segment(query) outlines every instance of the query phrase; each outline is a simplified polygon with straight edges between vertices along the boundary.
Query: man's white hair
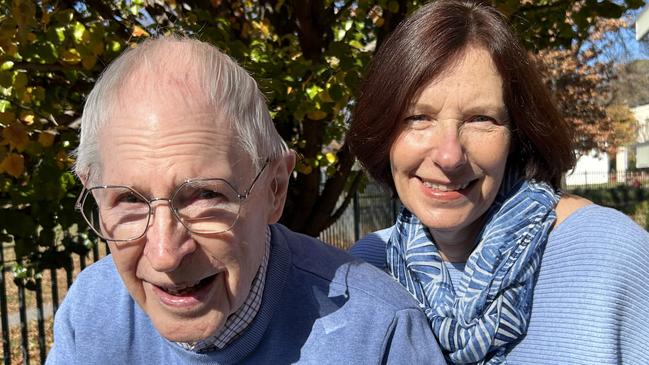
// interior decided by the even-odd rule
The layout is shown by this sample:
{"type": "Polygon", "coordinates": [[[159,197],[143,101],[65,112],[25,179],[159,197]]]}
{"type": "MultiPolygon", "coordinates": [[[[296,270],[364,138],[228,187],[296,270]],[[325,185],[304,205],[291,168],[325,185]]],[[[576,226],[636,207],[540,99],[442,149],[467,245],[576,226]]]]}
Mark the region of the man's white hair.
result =
{"type": "MultiPolygon", "coordinates": [[[[152,75],[155,83],[159,72],[174,74],[181,80],[196,80],[198,84],[194,86],[209,105],[214,108],[215,120],[217,115],[230,124],[240,145],[249,155],[258,170],[267,159],[271,160],[279,157],[288,151],[288,147],[276,131],[267,108],[266,101],[253,78],[232,59],[210,44],[186,37],[164,36],[147,40],[133,48],[127,50],[106,68],[89,94],[84,107],[81,119],[80,142],[76,152],[76,163],[74,168],[77,175],[88,178],[92,168],[96,174],[100,165],[99,144],[99,132],[110,122],[111,111],[118,107],[120,94],[131,91],[123,88],[136,86],[140,75],[148,73],[152,75]]],[[[178,90],[157,90],[161,92],[178,92],[178,90]]],[[[194,95],[184,95],[186,99],[194,95]]],[[[155,88],[155,84],[149,86],[155,88]]]]}

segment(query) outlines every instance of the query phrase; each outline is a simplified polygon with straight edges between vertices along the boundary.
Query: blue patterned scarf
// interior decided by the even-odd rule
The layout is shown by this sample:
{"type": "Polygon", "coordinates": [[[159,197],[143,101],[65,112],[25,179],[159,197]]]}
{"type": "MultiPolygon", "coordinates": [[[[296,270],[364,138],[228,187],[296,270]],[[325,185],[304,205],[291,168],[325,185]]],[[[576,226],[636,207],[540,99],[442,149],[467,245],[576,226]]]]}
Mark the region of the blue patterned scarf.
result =
{"type": "Polygon", "coordinates": [[[458,288],[454,288],[447,269],[429,231],[411,212],[403,207],[387,246],[387,262],[392,275],[411,292],[424,308],[434,333],[452,363],[505,364],[506,346],[526,334],[529,319],[534,279],[550,229],[556,218],[554,209],[560,197],[548,184],[528,181],[520,178],[514,173],[508,172],[492,205],[486,214],[485,224],[476,241],[477,245],[468,259],[458,288]]]}

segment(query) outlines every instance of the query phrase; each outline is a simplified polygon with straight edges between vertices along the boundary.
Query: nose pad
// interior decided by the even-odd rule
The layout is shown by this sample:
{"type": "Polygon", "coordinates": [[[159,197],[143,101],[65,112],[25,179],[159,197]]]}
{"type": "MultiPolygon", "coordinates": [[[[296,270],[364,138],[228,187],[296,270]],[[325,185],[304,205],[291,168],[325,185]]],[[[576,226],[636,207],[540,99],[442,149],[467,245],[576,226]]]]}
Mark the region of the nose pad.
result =
{"type": "Polygon", "coordinates": [[[459,128],[457,126],[449,127],[443,129],[438,137],[432,156],[433,162],[443,170],[446,171],[451,171],[456,170],[462,166],[467,162],[467,159],[461,139],[459,128]]]}
{"type": "Polygon", "coordinates": [[[161,272],[170,272],[178,268],[185,257],[195,251],[196,245],[189,233],[179,220],[175,217],[169,205],[165,207],[164,204],[156,204],[152,206],[153,213],[151,219],[150,225],[147,231],[144,253],[154,270],[161,272]]]}

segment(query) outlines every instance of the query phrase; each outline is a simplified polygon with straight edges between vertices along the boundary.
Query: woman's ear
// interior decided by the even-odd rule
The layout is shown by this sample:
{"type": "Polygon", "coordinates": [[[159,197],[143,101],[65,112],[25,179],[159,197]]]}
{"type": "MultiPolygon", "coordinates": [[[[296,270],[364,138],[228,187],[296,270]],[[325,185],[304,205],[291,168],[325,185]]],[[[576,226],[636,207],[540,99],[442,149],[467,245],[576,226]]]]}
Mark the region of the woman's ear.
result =
{"type": "Polygon", "coordinates": [[[272,224],[278,222],[282,215],[286,199],[290,177],[296,162],[295,152],[291,150],[279,158],[271,162],[271,182],[269,192],[271,194],[272,208],[268,220],[268,224],[272,224]]]}

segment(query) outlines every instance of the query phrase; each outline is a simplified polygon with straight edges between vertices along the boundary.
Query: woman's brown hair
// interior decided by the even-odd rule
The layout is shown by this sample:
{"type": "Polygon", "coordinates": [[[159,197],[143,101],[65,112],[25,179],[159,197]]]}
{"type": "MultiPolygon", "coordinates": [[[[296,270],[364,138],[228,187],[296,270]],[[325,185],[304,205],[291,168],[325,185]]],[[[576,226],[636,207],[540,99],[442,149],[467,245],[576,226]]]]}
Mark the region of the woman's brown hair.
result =
{"type": "Polygon", "coordinates": [[[449,69],[463,54],[470,44],[487,49],[503,81],[503,96],[511,125],[513,141],[508,164],[520,170],[526,178],[547,182],[558,188],[563,173],[574,167],[573,130],[557,110],[539,72],[501,14],[490,5],[478,1],[456,0],[437,0],[423,6],[403,21],[378,50],[362,83],[347,139],[352,151],[375,180],[391,187],[395,192],[390,167],[390,148],[401,126],[404,113],[423,87],[449,69]]]}

